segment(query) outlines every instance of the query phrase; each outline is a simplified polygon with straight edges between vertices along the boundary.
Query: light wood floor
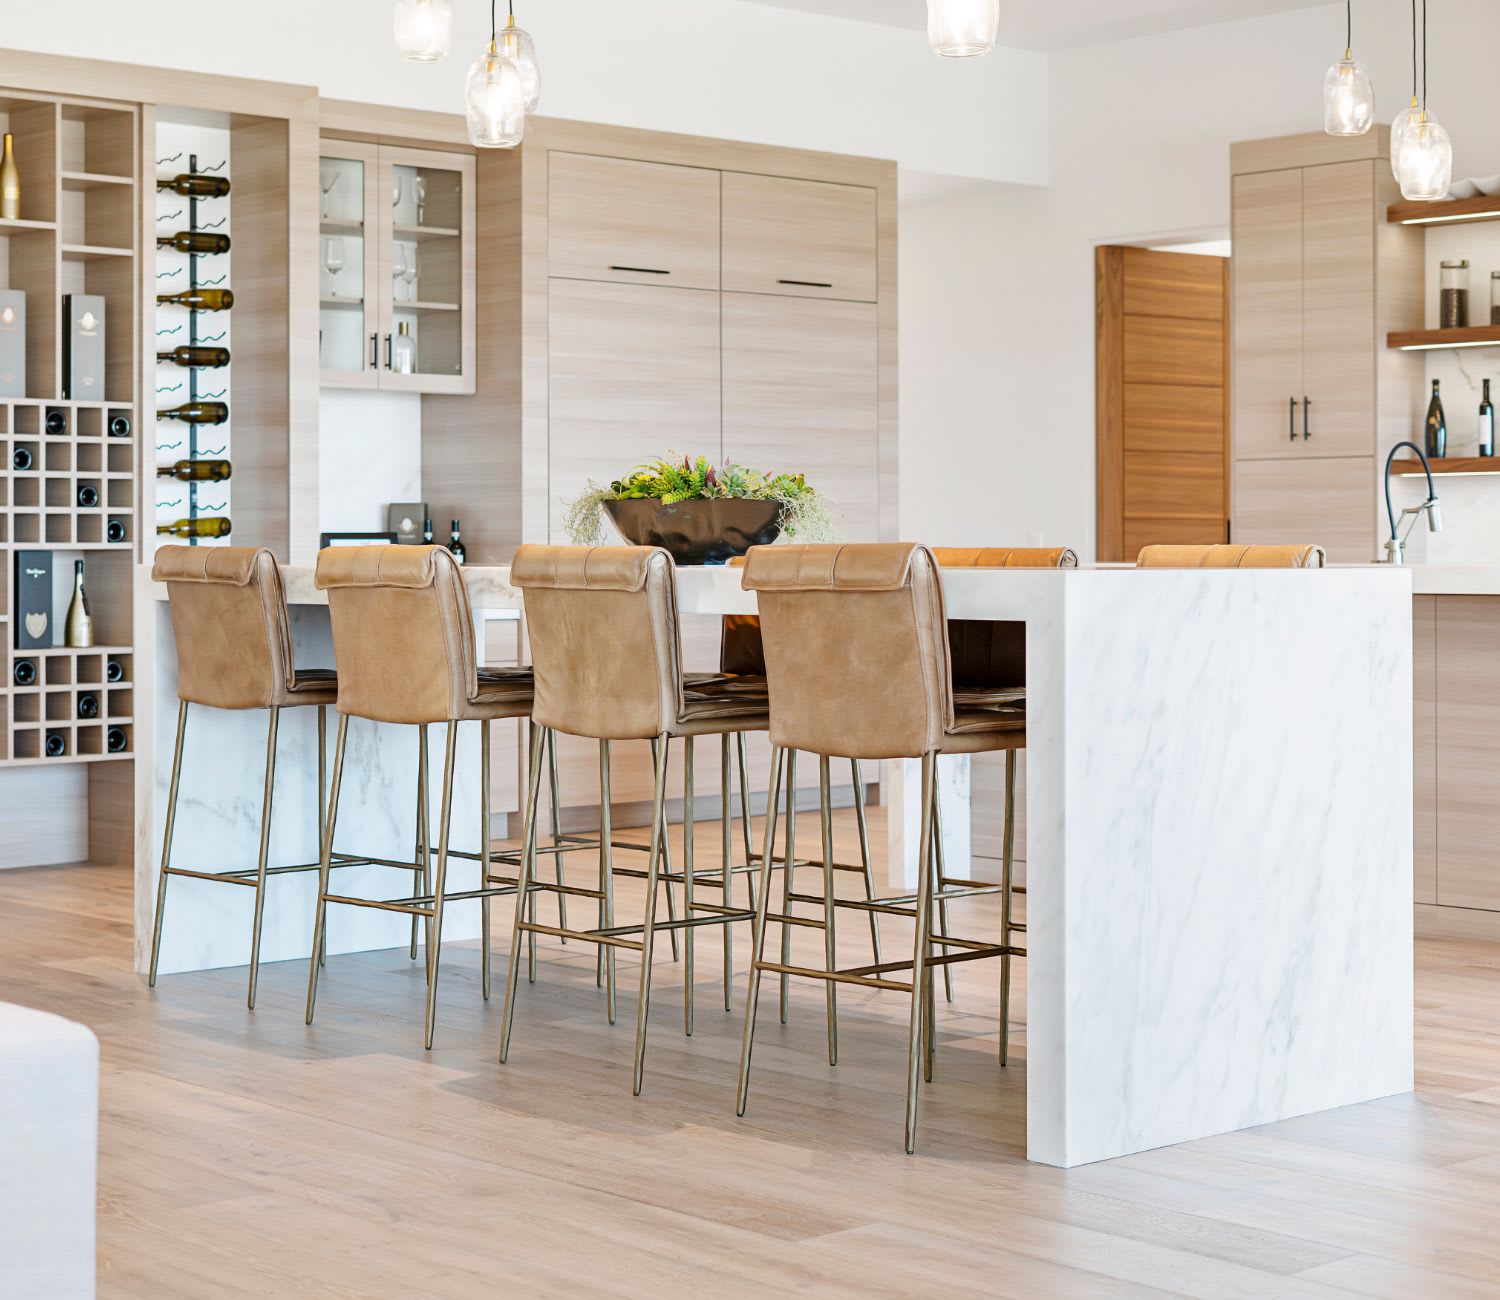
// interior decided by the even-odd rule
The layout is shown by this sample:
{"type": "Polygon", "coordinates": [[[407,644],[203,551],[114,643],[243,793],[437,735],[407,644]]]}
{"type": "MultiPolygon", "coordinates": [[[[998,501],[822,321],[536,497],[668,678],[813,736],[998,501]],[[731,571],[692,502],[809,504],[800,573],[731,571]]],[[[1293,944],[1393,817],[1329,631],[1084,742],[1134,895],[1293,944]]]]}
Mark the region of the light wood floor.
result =
{"type": "MultiPolygon", "coordinates": [[[[738,938],[734,1014],[723,1013],[719,940],[699,935],[697,1028],[690,1041],[681,1034],[681,970],[660,942],[644,1096],[629,1091],[637,964],[622,953],[620,1022],[608,1027],[589,949],[542,940],[537,984],[523,988],[509,1065],[495,1063],[502,991],[481,1002],[475,944],[446,949],[436,1050],[421,1051],[422,969],[398,951],[332,959],[322,981],[317,1025],[303,1026],[304,963],[264,968],[258,1011],[245,1011],[243,969],[166,977],[153,995],[130,969],[130,878],[119,869],[59,868],[0,872],[0,996],[87,1022],[103,1042],[98,1276],[103,1297],[568,1296],[1268,1296],[1495,1297],[1500,1282],[1500,948],[1463,940],[1418,942],[1418,1093],[1066,1172],[1024,1163],[1024,1026],[1018,1026],[1010,1071],[996,1063],[997,966],[961,965],[956,1006],[941,1005],[936,1081],[923,1094],[918,1156],[900,1150],[906,1004],[900,995],[841,990],[841,1065],[826,1066],[822,986],[793,983],[790,1024],[778,1025],[774,981],[763,988],[749,1115],[732,1113],[748,936],[738,938]]],[[[858,915],[846,912],[840,949],[857,962],[869,942],[858,915]]],[[[969,931],[993,929],[994,906],[966,904],[969,931]]],[[[803,931],[796,952],[820,960],[821,936],[803,931]]],[[[700,864],[712,861],[714,827],[700,826],[700,864]]],[[[894,922],[884,931],[893,949],[910,941],[894,922]]],[[[509,946],[507,905],[496,953],[509,946]]]]}

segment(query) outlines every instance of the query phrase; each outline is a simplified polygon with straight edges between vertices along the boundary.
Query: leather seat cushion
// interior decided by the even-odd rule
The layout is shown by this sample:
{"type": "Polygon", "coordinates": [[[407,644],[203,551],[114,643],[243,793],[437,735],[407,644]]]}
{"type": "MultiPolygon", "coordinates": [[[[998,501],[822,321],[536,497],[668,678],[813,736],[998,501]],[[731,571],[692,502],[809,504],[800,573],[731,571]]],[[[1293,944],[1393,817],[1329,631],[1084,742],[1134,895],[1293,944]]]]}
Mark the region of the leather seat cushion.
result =
{"type": "Polygon", "coordinates": [[[769,702],[764,678],[707,673],[685,673],[683,679],[684,705],[673,734],[721,734],[725,732],[763,730],[769,727],[769,702]]]}
{"type": "Polygon", "coordinates": [[[955,710],[980,709],[1001,706],[1024,708],[1026,693],[1026,687],[998,687],[992,688],[959,686],[954,689],[955,710]]]}
{"type": "Polygon", "coordinates": [[[531,710],[534,685],[531,670],[514,668],[507,669],[479,668],[477,690],[470,698],[464,716],[466,720],[528,716],[531,710]]]}
{"type": "Polygon", "coordinates": [[[1011,710],[973,709],[956,708],[953,724],[942,740],[939,753],[951,754],[1024,749],[1026,745],[1026,731],[1024,715],[1011,710]]]}
{"type": "Polygon", "coordinates": [[[337,677],[335,669],[294,669],[293,677],[287,687],[284,698],[278,703],[284,706],[332,705],[337,701],[337,677]]]}

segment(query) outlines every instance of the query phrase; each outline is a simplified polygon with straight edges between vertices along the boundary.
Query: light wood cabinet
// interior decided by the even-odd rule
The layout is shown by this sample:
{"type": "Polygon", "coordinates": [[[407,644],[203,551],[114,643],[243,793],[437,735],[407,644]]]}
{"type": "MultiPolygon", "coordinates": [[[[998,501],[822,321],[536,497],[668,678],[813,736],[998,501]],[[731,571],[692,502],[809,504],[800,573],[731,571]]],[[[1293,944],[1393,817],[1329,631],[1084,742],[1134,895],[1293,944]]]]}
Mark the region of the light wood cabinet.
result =
{"type": "Polygon", "coordinates": [[[723,455],[726,460],[769,469],[795,467],[824,492],[841,514],[840,531],[849,541],[875,541],[879,535],[877,391],[877,323],[874,305],[726,292],[723,296],[723,455]]]}
{"type": "Polygon", "coordinates": [[[1280,544],[1310,542],[1324,547],[1331,562],[1364,564],[1374,560],[1376,469],[1373,459],[1308,459],[1302,460],[1246,460],[1237,462],[1234,470],[1236,511],[1233,517],[1233,541],[1244,544],[1280,544]]]}
{"type": "Polygon", "coordinates": [[[723,174],[723,286],[725,290],[875,302],[877,295],[877,234],[876,191],[870,187],[729,171],[723,174]]]}
{"type": "Polygon", "coordinates": [[[325,139],[319,168],[322,197],[319,250],[321,378],[323,385],[438,394],[473,394],[475,345],[474,161],[463,155],[325,139]]]}
{"type": "Polygon", "coordinates": [[[549,201],[548,254],[550,276],[668,285],[683,288],[718,289],[720,281],[720,172],[706,168],[552,151],[549,155],[549,201]]]}

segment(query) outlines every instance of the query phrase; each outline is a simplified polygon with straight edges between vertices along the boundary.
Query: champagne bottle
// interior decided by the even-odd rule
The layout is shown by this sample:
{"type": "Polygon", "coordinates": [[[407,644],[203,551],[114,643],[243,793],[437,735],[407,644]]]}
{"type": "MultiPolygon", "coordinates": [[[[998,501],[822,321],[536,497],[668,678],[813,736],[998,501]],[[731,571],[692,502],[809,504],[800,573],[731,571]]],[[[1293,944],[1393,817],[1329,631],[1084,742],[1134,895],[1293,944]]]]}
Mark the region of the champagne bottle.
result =
{"type": "Polygon", "coordinates": [[[222,481],[231,478],[232,466],[230,461],[223,459],[182,459],[171,465],[157,467],[156,477],[170,477],[183,481],[222,481]]]}
{"type": "Polygon", "coordinates": [[[106,733],[106,746],[109,753],[120,753],[126,750],[128,742],[126,733],[122,727],[109,727],[106,733]]]}
{"type": "Polygon", "coordinates": [[[61,757],[67,754],[67,743],[65,733],[55,730],[48,730],[45,737],[45,752],[47,757],[61,757]]]}
{"type": "Polygon", "coordinates": [[[75,574],[73,595],[67,611],[65,622],[65,645],[69,647],[87,647],[93,645],[93,626],[84,584],[84,560],[76,560],[74,567],[75,574]]]}
{"type": "Polygon", "coordinates": [[[111,413],[108,424],[108,433],[110,437],[129,438],[131,431],[131,420],[129,415],[123,412],[111,413]]]}
{"type": "Polygon", "coordinates": [[[44,419],[44,430],[50,436],[61,436],[66,434],[68,430],[68,422],[66,413],[62,409],[51,408],[46,411],[44,419]]]}
{"type": "Polygon", "coordinates": [[[13,669],[13,681],[18,686],[27,687],[35,684],[37,680],[37,668],[36,661],[32,659],[18,659],[15,663],[13,669]]]}
{"type": "Polygon", "coordinates": [[[219,401],[195,401],[182,404],[178,406],[157,411],[157,419],[175,419],[197,425],[213,425],[222,424],[229,419],[229,409],[227,404],[219,401]]]}
{"type": "Polygon", "coordinates": [[[1494,410],[1490,397],[1490,379],[1484,377],[1482,399],[1479,409],[1478,434],[1478,456],[1491,458],[1494,454],[1494,410]]]}
{"type": "Polygon", "coordinates": [[[230,352],[227,348],[190,345],[183,345],[164,352],[157,352],[156,356],[158,363],[170,363],[185,367],[206,368],[217,368],[227,366],[230,362],[230,352]]]}
{"type": "Polygon", "coordinates": [[[1425,437],[1425,453],[1429,459],[1445,457],[1447,433],[1445,416],[1439,392],[1439,380],[1433,379],[1432,384],[1432,395],[1426,416],[1425,437]]]}
{"type": "Polygon", "coordinates": [[[231,522],[229,518],[216,516],[191,519],[179,519],[170,524],[156,526],[156,534],[161,535],[171,535],[184,538],[229,536],[231,529],[231,522]]]}
{"type": "Polygon", "coordinates": [[[84,720],[92,720],[99,717],[100,707],[98,696],[93,693],[83,693],[78,697],[77,706],[77,716],[84,720]]]}
{"type": "Polygon", "coordinates": [[[232,291],[227,289],[207,288],[193,288],[173,293],[156,295],[157,303],[161,305],[176,305],[203,311],[227,310],[233,307],[234,297],[232,291]]]}
{"type": "Polygon", "coordinates": [[[122,660],[113,656],[106,658],[105,671],[105,681],[111,684],[116,684],[124,681],[124,666],[122,660]]]}
{"type": "Polygon", "coordinates": [[[463,565],[466,561],[466,549],[461,539],[460,530],[460,523],[459,519],[452,519],[451,524],[451,533],[449,549],[458,564],[463,565]]]}
{"type": "Polygon", "coordinates": [[[6,132],[3,139],[3,154],[0,154],[0,217],[7,219],[20,219],[21,193],[19,171],[15,160],[12,133],[6,132]]]}
{"type": "Polygon", "coordinates": [[[110,518],[106,525],[106,542],[113,544],[124,543],[127,539],[126,527],[123,520],[119,518],[110,518]]]}
{"type": "Polygon", "coordinates": [[[14,470],[23,472],[32,469],[34,461],[31,451],[23,446],[15,450],[12,455],[12,465],[14,470]]]}
{"type": "Polygon", "coordinates": [[[231,239],[225,234],[207,231],[180,231],[169,235],[157,236],[157,247],[170,247],[181,252],[193,254],[221,254],[230,251],[231,239]]]}
{"type": "Polygon", "coordinates": [[[98,489],[92,485],[85,484],[78,487],[76,497],[78,506],[85,509],[98,508],[100,501],[98,489]]]}
{"type": "Polygon", "coordinates": [[[209,175],[200,173],[183,173],[169,179],[158,179],[155,186],[159,190],[170,190],[179,195],[186,197],[206,198],[221,197],[230,193],[231,184],[227,177],[209,175]]]}

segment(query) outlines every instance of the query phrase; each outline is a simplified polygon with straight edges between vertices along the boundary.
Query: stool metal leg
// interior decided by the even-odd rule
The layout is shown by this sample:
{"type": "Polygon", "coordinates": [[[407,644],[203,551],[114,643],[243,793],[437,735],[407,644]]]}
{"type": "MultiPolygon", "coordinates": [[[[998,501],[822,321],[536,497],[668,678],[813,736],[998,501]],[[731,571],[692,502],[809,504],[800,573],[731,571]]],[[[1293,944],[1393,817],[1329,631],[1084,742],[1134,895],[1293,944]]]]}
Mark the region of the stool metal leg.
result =
{"type": "MultiPolygon", "coordinates": [[[[560,822],[560,785],[555,732],[549,730],[547,744],[549,771],[550,814],[553,846],[557,850],[562,844],[562,834],[560,822]]],[[[568,928],[566,895],[559,891],[557,898],[560,929],[568,928]]],[[[552,855],[556,883],[560,886],[564,885],[563,870],[563,853],[555,851],[552,855]]],[[[560,942],[566,944],[569,940],[564,936],[560,936],[560,942]]]]}
{"type": "Polygon", "coordinates": [[[170,777],[161,862],[157,889],[156,908],[148,982],[148,986],[154,988],[157,977],[160,945],[163,926],[169,863],[180,784],[188,706],[187,700],[180,700],[172,768],[170,777]]]}
{"type": "MultiPolygon", "coordinates": [[[[489,886],[490,864],[490,815],[491,789],[490,722],[486,719],[480,721],[481,777],[480,855],[479,889],[486,890],[489,886]]],[[[491,991],[491,898],[486,892],[481,899],[482,934],[481,977],[483,998],[488,1001],[491,991]]]]}
{"type": "Polygon", "coordinates": [[[642,936],[640,989],[638,1001],[633,1083],[633,1095],[639,1096],[642,1088],[647,1023],[649,1014],[649,1002],[654,930],[659,873],[666,859],[666,834],[665,799],[669,744],[667,735],[663,735],[653,743],[656,747],[652,829],[644,925],[642,936]]]}
{"type": "MultiPolygon", "coordinates": [[[[420,895],[427,893],[427,874],[429,859],[428,817],[427,812],[428,778],[428,737],[426,724],[418,727],[419,742],[417,796],[413,894],[420,895]]],[[[411,920],[410,957],[414,961],[417,956],[420,918],[414,913],[411,920]]]]}
{"type": "MultiPolygon", "coordinates": [[[[875,897],[865,801],[866,796],[859,759],[852,759],[851,764],[851,774],[854,790],[854,802],[866,901],[874,901],[875,897]]],[[[878,965],[882,962],[880,938],[877,913],[871,910],[869,914],[873,962],[878,965]]]]}
{"type": "MultiPolygon", "coordinates": [[[[611,742],[606,739],[599,741],[601,808],[600,853],[600,886],[603,897],[600,902],[600,929],[612,928],[615,923],[612,854],[611,765],[611,742]]],[[[615,949],[613,945],[599,944],[600,959],[604,964],[608,1021],[612,1026],[616,1020],[616,976],[615,949]]]]}
{"type": "Polygon", "coordinates": [[[441,944],[441,931],[444,908],[457,738],[459,723],[451,719],[447,725],[439,833],[439,841],[432,917],[428,944],[427,961],[428,980],[425,1037],[425,1047],[430,1050],[433,1043],[441,944]]]}
{"type": "MultiPolygon", "coordinates": [[[[937,933],[945,940],[949,934],[947,901],[941,897],[945,872],[945,867],[941,810],[941,797],[939,792],[935,797],[933,813],[933,843],[935,863],[935,887],[939,896],[937,900],[937,933]]],[[[945,1000],[950,1003],[954,1001],[951,967],[945,962],[942,967],[945,1000]]],[[[947,948],[943,946],[944,953],[947,948]]]]}
{"type": "Polygon", "coordinates": [[[926,960],[932,899],[932,873],[928,866],[932,853],[935,774],[935,755],[928,753],[922,757],[922,811],[919,856],[920,866],[912,972],[912,998],[909,1032],[909,1047],[905,1131],[905,1149],[909,1155],[915,1151],[917,1106],[922,1049],[924,1010],[923,986],[927,975],[926,960]]]}
{"type": "MultiPolygon", "coordinates": [[[[830,768],[830,761],[827,755],[819,755],[820,810],[824,887],[824,929],[825,969],[830,972],[837,970],[836,949],[834,881],[830,768]]],[[[827,1012],[829,1066],[836,1066],[838,1052],[836,982],[828,979],[825,983],[827,1012]]]]}
{"type": "MultiPolygon", "coordinates": [[[[747,758],[747,745],[745,733],[740,732],[735,735],[737,752],[742,822],[742,834],[747,867],[753,859],[752,833],[747,758]]],[[[746,880],[749,908],[754,911],[756,905],[755,876],[747,871],[746,880]]]]}
{"type": "MultiPolygon", "coordinates": [[[[684,916],[690,923],[695,914],[694,905],[694,737],[686,736],[683,743],[684,761],[683,787],[684,791],[684,916]]],[[[685,955],[684,982],[684,1029],[686,1037],[693,1033],[695,954],[694,926],[689,925],[682,936],[685,955]]]]}
{"type": "MultiPolygon", "coordinates": [[[[732,859],[733,837],[732,833],[733,809],[731,741],[727,732],[721,738],[721,819],[722,905],[727,911],[732,905],[732,859]]],[[[723,968],[724,1008],[726,1012],[732,1010],[732,982],[733,978],[732,927],[726,923],[723,928],[723,968]]]]}
{"type": "MultiPolygon", "coordinates": [[[[326,768],[327,728],[327,705],[319,705],[317,711],[318,753],[318,794],[317,811],[318,841],[320,855],[325,831],[326,768]]],[[[326,950],[319,948],[319,964],[326,964],[326,950]]]]}
{"type": "MultiPolygon", "coordinates": [[[[1013,863],[1015,807],[1015,790],[1017,759],[1016,750],[1006,750],[1002,885],[1002,913],[1001,944],[1009,948],[1012,936],[1013,863]]],[[[1008,1039],[1010,1015],[1011,973],[1012,956],[1007,952],[1001,956],[1001,1002],[999,1060],[1002,1067],[1008,1065],[1008,1039]]]]}
{"type": "Polygon", "coordinates": [[[272,814],[277,742],[279,726],[279,708],[271,705],[269,712],[267,747],[257,869],[247,1005],[250,1010],[254,1010],[257,985],[272,814]]]}
{"type": "MultiPolygon", "coordinates": [[[[665,888],[669,921],[677,920],[675,896],[670,878],[673,872],[669,837],[664,832],[662,847],[664,861],[662,870],[665,878],[662,882],[665,888]]],[[[675,926],[669,932],[669,936],[673,962],[680,961],[680,950],[677,930],[675,926]]],[[[653,763],[655,762],[658,742],[653,739],[652,744],[653,763]]]]}
{"type": "MultiPolygon", "coordinates": [[[[760,873],[759,899],[752,928],[752,951],[746,1001],[746,1016],[737,1090],[736,1115],[743,1117],[747,1107],[749,1074],[764,948],[780,784],[785,751],[773,745],[768,786],[766,823],[760,873]]],[[[745,810],[747,823],[749,810],[747,805],[745,810]]]]}
{"type": "Polygon", "coordinates": [[[306,1024],[313,1023],[319,968],[318,954],[324,950],[326,931],[326,898],[328,894],[332,846],[335,834],[337,812],[347,738],[348,716],[340,713],[335,746],[335,753],[324,840],[322,846],[319,873],[319,887],[310,960],[309,984],[306,1011],[306,1024]]]}
{"type": "MultiPolygon", "coordinates": [[[[783,870],[782,915],[791,915],[794,868],[796,853],[796,770],[797,750],[787,750],[786,769],[786,844],[783,870]]],[[[789,1007],[789,977],[782,972],[779,984],[779,1011],[781,1024],[787,1023],[789,1007]]],[[[791,925],[783,922],[781,926],[781,965],[789,965],[791,958],[791,925]]]]}
{"type": "Polygon", "coordinates": [[[528,916],[527,899],[535,866],[534,837],[542,757],[543,729],[536,723],[528,722],[528,741],[527,787],[523,803],[523,828],[516,898],[515,926],[508,956],[507,984],[502,1019],[499,1061],[505,1063],[507,1057],[519,975],[523,932],[520,927],[528,916]]]}

